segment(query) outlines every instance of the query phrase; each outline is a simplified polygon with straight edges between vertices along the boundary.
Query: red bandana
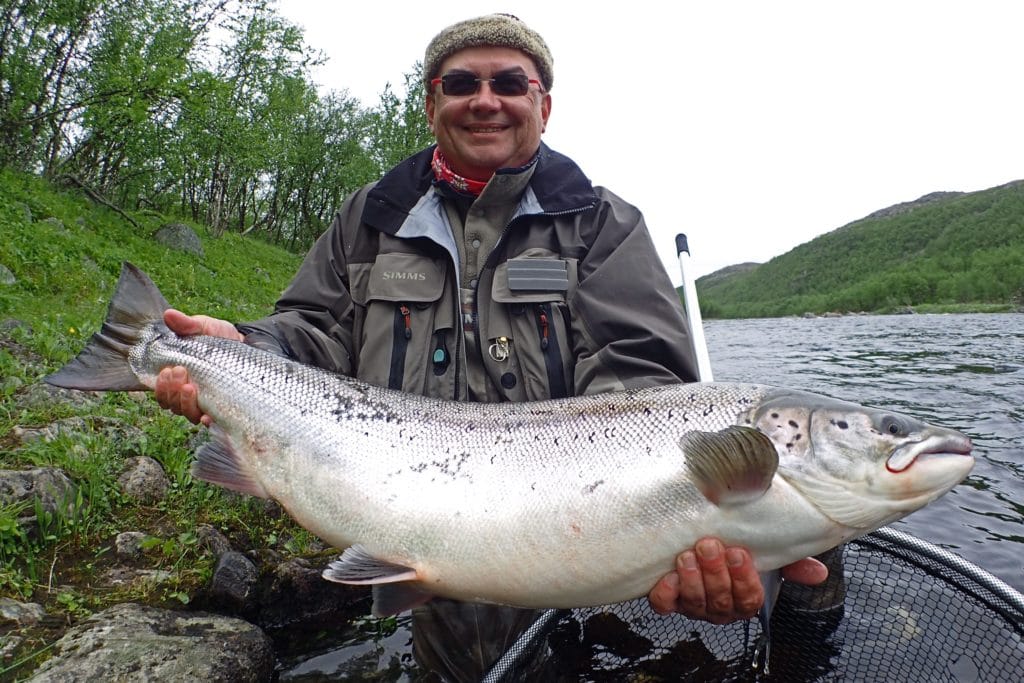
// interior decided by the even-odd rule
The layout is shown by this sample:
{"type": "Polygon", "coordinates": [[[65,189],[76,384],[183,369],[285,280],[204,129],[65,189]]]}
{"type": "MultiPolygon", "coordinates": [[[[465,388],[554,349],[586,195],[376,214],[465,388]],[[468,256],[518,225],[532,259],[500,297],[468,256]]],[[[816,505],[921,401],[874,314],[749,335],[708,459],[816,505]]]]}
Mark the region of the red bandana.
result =
{"type": "Polygon", "coordinates": [[[453,189],[476,196],[480,195],[487,183],[486,181],[480,181],[466,178],[455,173],[449,166],[445,158],[439,148],[435,147],[432,162],[432,167],[434,174],[436,180],[449,184],[453,189]]]}

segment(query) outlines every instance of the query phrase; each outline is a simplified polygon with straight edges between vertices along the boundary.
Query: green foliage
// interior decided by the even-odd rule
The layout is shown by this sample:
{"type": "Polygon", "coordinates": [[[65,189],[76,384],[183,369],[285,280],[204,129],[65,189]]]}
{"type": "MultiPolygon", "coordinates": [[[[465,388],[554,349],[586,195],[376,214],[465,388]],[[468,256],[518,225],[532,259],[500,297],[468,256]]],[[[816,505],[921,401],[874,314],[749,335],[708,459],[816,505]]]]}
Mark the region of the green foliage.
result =
{"type": "Polygon", "coordinates": [[[386,83],[377,107],[366,108],[344,91],[319,94],[310,77],[310,68],[322,59],[305,44],[302,31],[277,15],[274,5],[264,0],[137,0],[23,0],[0,14],[0,165],[36,173],[77,186],[122,208],[172,214],[211,226],[212,234],[253,232],[295,250],[305,250],[322,232],[346,196],[432,140],[425,121],[419,64],[406,78],[406,92],[400,97],[386,83]]]}
{"type": "Polygon", "coordinates": [[[18,320],[22,325],[0,335],[0,444],[4,468],[52,467],[62,470],[74,483],[74,492],[51,511],[31,502],[0,507],[0,594],[33,599],[75,618],[102,607],[104,603],[124,598],[184,604],[211,575],[214,558],[197,540],[196,526],[207,522],[240,540],[294,554],[309,550],[314,536],[296,527],[286,516],[270,517],[262,503],[192,479],[190,471],[197,428],[159,408],[150,398],[111,392],[79,409],[62,402],[29,400],[41,378],[78,352],[101,323],[123,259],[132,261],[150,273],[173,305],[189,312],[204,312],[238,321],[265,316],[300,264],[300,256],[249,237],[228,233],[217,239],[197,226],[206,253],[202,259],[161,246],[147,235],[166,219],[157,215],[138,216],[143,233],[115,212],[95,204],[73,192],[61,191],[34,175],[0,169],[0,262],[15,274],[15,284],[0,285],[0,320],[18,320]],[[159,519],[156,545],[148,549],[141,562],[159,573],[158,579],[95,595],[68,586],[89,586],[113,560],[109,545],[119,531],[152,528],[159,519]],[[166,499],[148,505],[124,498],[117,483],[127,457],[149,455],[162,465],[171,485],[166,499]],[[21,443],[12,435],[16,426],[31,430],[64,418],[76,418],[83,428],[21,443]],[[35,519],[28,527],[22,521],[26,516],[35,519]]]}
{"type": "Polygon", "coordinates": [[[704,277],[696,282],[703,314],[708,317],[768,317],[808,313],[872,311],[885,312],[927,305],[1003,307],[1019,306],[1024,294],[1024,183],[1018,182],[974,193],[941,198],[893,214],[867,218],[839,228],[755,268],[726,275],[704,277]]]}

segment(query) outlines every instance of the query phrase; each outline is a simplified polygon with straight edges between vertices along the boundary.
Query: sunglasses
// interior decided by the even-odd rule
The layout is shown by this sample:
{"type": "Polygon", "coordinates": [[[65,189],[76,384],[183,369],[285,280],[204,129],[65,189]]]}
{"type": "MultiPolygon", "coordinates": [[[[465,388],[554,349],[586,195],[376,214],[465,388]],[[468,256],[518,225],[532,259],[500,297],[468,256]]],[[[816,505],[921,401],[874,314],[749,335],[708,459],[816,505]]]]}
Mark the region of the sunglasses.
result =
{"type": "Polygon", "coordinates": [[[441,84],[443,94],[447,96],[461,97],[475,94],[479,91],[482,82],[488,82],[493,93],[499,96],[522,96],[527,94],[531,84],[536,84],[540,88],[540,81],[528,78],[525,74],[517,73],[501,73],[492,78],[480,78],[471,73],[450,73],[439,78],[435,78],[430,81],[432,87],[441,84]]]}

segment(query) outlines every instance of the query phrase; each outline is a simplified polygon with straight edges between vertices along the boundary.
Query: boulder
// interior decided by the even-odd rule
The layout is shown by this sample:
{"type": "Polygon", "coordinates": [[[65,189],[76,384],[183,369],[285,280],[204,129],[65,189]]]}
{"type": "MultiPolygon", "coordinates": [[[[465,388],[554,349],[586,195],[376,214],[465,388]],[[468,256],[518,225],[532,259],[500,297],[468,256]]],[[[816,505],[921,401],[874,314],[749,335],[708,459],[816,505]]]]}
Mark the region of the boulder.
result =
{"type": "Polygon", "coordinates": [[[180,223],[170,223],[160,227],[154,235],[154,239],[159,243],[169,248],[190,253],[200,258],[204,257],[204,252],[201,241],[195,231],[187,225],[180,223]]]}
{"type": "Polygon", "coordinates": [[[40,667],[28,680],[37,683],[45,682],[170,681],[202,681],[206,683],[232,683],[270,681],[273,675],[274,656],[270,640],[260,629],[242,620],[208,613],[172,611],[129,603],[123,603],[93,615],[67,632],[54,646],[54,656],[40,667]]]}

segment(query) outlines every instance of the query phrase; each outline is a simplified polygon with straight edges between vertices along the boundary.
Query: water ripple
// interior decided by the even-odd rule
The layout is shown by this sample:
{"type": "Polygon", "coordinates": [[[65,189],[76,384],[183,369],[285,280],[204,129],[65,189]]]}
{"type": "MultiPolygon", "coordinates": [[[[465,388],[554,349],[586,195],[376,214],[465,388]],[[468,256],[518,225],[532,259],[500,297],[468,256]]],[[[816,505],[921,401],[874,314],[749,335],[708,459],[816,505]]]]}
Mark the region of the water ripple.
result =
{"type": "Polygon", "coordinates": [[[752,382],[806,389],[865,404],[896,410],[963,431],[973,439],[978,463],[969,478],[946,496],[899,523],[908,532],[958,552],[1024,592],[1024,506],[1014,501],[1024,501],[1024,314],[977,315],[860,316],[843,318],[707,321],[705,328],[716,380],[752,382]]]}

